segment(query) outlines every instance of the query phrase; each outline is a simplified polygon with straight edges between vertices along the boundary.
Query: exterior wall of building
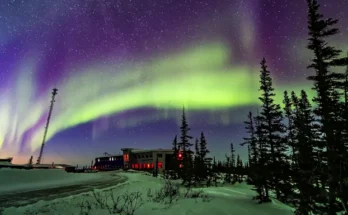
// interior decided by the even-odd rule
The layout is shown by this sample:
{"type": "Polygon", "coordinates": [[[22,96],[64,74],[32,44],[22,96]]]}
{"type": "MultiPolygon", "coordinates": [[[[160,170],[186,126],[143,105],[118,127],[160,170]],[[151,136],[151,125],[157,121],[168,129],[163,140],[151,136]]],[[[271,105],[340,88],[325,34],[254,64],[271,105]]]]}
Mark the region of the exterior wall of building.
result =
{"type": "Polygon", "coordinates": [[[161,172],[165,169],[166,165],[166,154],[171,154],[174,152],[171,150],[159,149],[149,150],[129,149],[125,149],[127,150],[123,150],[124,154],[128,154],[129,156],[128,169],[130,169],[149,170],[149,171],[154,169],[156,164],[156,159],[158,156],[158,171],[161,172]]]}
{"type": "Polygon", "coordinates": [[[95,169],[102,170],[107,170],[122,169],[124,166],[123,157],[122,155],[119,155],[115,156],[99,157],[95,159],[95,163],[94,165],[95,169]]]}
{"type": "Polygon", "coordinates": [[[156,162],[157,157],[158,159],[158,171],[161,172],[167,168],[168,156],[171,157],[173,153],[173,150],[167,149],[159,149],[147,150],[128,148],[120,149],[123,151],[123,155],[111,156],[99,157],[95,159],[94,168],[100,170],[105,170],[122,169],[120,168],[127,169],[131,169],[146,170],[151,171],[155,168],[156,162]]]}

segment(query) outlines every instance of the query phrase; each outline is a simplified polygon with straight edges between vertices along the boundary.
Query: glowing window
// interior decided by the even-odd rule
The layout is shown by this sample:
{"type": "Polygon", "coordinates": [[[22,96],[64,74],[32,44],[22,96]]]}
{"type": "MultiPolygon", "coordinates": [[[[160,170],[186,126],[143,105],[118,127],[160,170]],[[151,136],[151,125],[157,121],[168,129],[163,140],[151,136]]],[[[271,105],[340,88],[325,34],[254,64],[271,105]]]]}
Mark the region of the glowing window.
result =
{"type": "Polygon", "coordinates": [[[158,169],[162,169],[162,162],[158,162],[158,169]]]}
{"type": "Polygon", "coordinates": [[[128,154],[124,154],[124,161],[128,162],[129,160],[129,155],[128,154]]]}

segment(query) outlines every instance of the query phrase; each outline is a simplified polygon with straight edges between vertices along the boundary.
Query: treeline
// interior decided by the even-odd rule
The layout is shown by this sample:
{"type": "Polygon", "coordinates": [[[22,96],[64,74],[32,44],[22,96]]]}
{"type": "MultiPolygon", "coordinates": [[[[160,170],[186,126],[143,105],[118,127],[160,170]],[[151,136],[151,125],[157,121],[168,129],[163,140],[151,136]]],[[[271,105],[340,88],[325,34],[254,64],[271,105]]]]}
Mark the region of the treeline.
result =
{"type": "Polygon", "coordinates": [[[230,155],[226,155],[226,161],[216,161],[215,157],[210,157],[206,138],[203,132],[201,132],[200,137],[195,139],[194,144],[190,141],[194,138],[189,135],[190,129],[186,119],[185,110],[183,110],[182,119],[182,123],[180,129],[180,137],[175,136],[172,144],[173,154],[173,159],[171,159],[172,163],[170,168],[171,170],[165,172],[165,177],[173,179],[182,179],[182,184],[188,187],[195,186],[217,186],[219,180],[230,183],[242,182],[244,176],[248,175],[249,168],[248,163],[244,164],[238,153],[236,156],[233,144],[230,144],[230,155]],[[220,173],[226,173],[223,179],[220,173]]]}
{"type": "Polygon", "coordinates": [[[249,177],[257,193],[256,199],[260,202],[269,202],[271,195],[283,202],[293,204],[296,209],[295,214],[299,215],[320,214],[335,215],[341,212],[347,214],[348,194],[348,58],[340,58],[341,51],[336,47],[330,46],[327,39],[340,31],[335,26],[338,21],[334,19],[325,19],[319,11],[320,6],[316,0],[307,0],[308,6],[308,25],[309,35],[307,48],[314,54],[307,69],[313,70],[313,74],[307,78],[313,85],[312,89],[316,94],[311,103],[304,89],[299,93],[284,91],[284,108],[274,102],[275,94],[271,76],[265,59],[261,60],[260,87],[261,96],[259,98],[262,104],[259,114],[254,115],[250,112],[245,123],[248,135],[241,145],[248,145],[249,151],[249,177]]]}
{"type": "Polygon", "coordinates": [[[217,184],[217,178],[218,172],[216,168],[216,164],[215,159],[208,156],[210,152],[207,147],[207,142],[205,136],[203,132],[201,133],[200,137],[195,139],[195,144],[191,143],[193,138],[189,135],[190,129],[186,119],[185,110],[183,110],[182,119],[182,123],[180,128],[181,134],[178,141],[177,135],[175,137],[172,144],[172,148],[174,152],[172,161],[171,170],[173,170],[166,173],[170,178],[175,179],[182,179],[182,184],[188,187],[195,186],[199,186],[203,184],[203,183],[209,187],[212,183],[217,184]],[[195,151],[192,150],[193,146],[195,151]]]}
{"type": "Polygon", "coordinates": [[[214,158],[209,157],[209,152],[204,134],[197,139],[194,144],[190,142],[192,138],[189,134],[189,130],[184,111],[179,140],[175,137],[173,144],[174,154],[174,177],[181,179],[186,186],[195,186],[206,182],[208,186],[218,178],[218,172],[227,172],[225,181],[233,183],[237,181],[241,182],[244,175],[248,175],[248,182],[253,185],[257,195],[254,199],[261,203],[270,201],[271,196],[296,208],[295,214],[299,215],[322,214],[328,215],[347,214],[348,206],[348,58],[340,57],[342,51],[330,45],[328,39],[340,32],[335,26],[339,21],[331,18],[326,19],[319,11],[320,6],[316,0],[307,0],[308,10],[308,27],[309,35],[307,47],[314,55],[307,68],[314,73],[306,79],[313,85],[312,89],[315,95],[311,102],[304,90],[299,93],[284,91],[283,108],[274,102],[275,94],[270,71],[267,66],[266,59],[262,59],[260,74],[260,97],[261,107],[256,115],[250,111],[244,124],[248,135],[240,145],[248,145],[248,162],[244,164],[239,157],[234,154],[233,144],[231,144],[231,153],[224,162],[216,162],[214,158]]]}

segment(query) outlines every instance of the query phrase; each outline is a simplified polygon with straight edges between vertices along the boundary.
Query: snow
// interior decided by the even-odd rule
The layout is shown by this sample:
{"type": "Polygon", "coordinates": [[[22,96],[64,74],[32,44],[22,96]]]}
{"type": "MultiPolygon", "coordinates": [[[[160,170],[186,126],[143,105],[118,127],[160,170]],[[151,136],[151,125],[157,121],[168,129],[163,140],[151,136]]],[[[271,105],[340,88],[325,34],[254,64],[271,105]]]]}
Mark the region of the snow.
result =
{"type": "MultiPolygon", "coordinates": [[[[134,202],[143,204],[135,211],[134,215],[209,215],[213,214],[226,215],[288,215],[293,214],[293,209],[279,202],[275,201],[265,204],[258,204],[251,198],[256,194],[251,190],[249,185],[244,184],[226,185],[217,187],[199,188],[193,188],[194,192],[202,190],[210,198],[184,198],[183,195],[176,201],[169,205],[162,203],[157,203],[150,200],[147,193],[150,188],[152,191],[159,190],[166,181],[160,178],[156,178],[144,173],[139,173],[130,172],[126,173],[116,173],[128,178],[127,182],[108,188],[100,190],[95,190],[95,194],[105,195],[111,192],[115,197],[120,196],[126,193],[139,192],[142,196],[142,200],[134,202]]],[[[16,208],[8,208],[3,211],[3,215],[32,214],[62,215],[75,214],[81,214],[81,202],[96,202],[93,192],[86,193],[50,201],[40,201],[34,204],[16,208]]],[[[91,210],[84,214],[97,215],[110,214],[108,210],[98,207],[91,210]]],[[[186,188],[181,188],[184,194],[186,188]]]]}
{"type": "Polygon", "coordinates": [[[21,192],[34,190],[39,189],[50,188],[62,186],[67,185],[72,185],[89,181],[94,180],[99,180],[105,176],[101,174],[96,174],[68,173],[61,169],[33,169],[29,170],[4,168],[0,170],[0,194],[12,193],[19,191],[21,192]]]}

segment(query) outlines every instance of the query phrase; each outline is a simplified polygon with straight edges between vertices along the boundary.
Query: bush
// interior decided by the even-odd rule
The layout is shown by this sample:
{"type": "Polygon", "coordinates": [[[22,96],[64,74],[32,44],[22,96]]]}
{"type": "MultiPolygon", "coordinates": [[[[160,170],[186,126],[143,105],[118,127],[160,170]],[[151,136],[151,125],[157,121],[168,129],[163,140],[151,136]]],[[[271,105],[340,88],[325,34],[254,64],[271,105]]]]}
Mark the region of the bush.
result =
{"type": "Polygon", "coordinates": [[[173,202],[178,200],[180,196],[180,187],[177,185],[176,185],[169,180],[165,180],[163,187],[158,190],[154,192],[150,189],[148,189],[147,194],[147,196],[151,201],[159,203],[164,203],[167,205],[171,205],[173,202]]]}
{"type": "Polygon", "coordinates": [[[154,192],[150,189],[148,189],[147,194],[148,199],[151,201],[159,203],[163,203],[168,206],[168,207],[181,198],[188,198],[197,200],[198,199],[202,199],[203,202],[207,202],[211,200],[211,197],[204,193],[203,190],[196,191],[189,187],[187,187],[183,193],[180,191],[180,187],[178,184],[174,184],[173,182],[169,180],[165,180],[163,187],[158,190],[154,192]]]}
{"type": "Polygon", "coordinates": [[[129,193],[127,192],[123,194],[118,196],[114,196],[114,194],[111,189],[110,194],[98,192],[93,192],[94,202],[84,201],[79,205],[81,209],[80,212],[81,215],[86,215],[90,214],[93,209],[105,209],[111,214],[133,215],[138,208],[144,204],[141,193],[139,192],[133,192],[129,193]]]}

